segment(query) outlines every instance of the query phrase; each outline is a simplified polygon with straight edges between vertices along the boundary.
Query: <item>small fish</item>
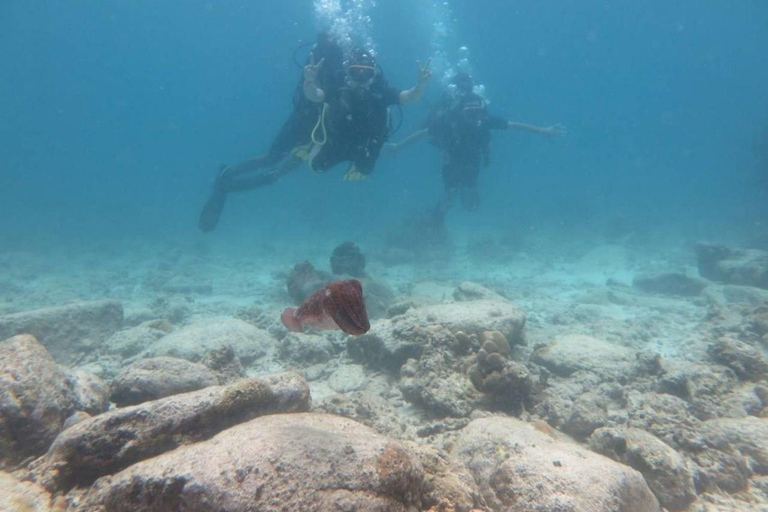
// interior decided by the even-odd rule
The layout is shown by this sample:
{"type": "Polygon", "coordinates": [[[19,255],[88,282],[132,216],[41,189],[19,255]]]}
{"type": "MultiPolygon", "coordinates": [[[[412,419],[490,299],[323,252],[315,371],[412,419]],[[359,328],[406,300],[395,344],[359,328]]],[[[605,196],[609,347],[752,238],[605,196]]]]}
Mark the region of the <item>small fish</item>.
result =
{"type": "Polygon", "coordinates": [[[325,330],[338,328],[351,335],[360,335],[365,333],[371,328],[363,299],[361,282],[353,279],[332,282],[312,294],[297,308],[286,308],[280,318],[288,330],[295,332],[301,332],[304,326],[325,330]]]}

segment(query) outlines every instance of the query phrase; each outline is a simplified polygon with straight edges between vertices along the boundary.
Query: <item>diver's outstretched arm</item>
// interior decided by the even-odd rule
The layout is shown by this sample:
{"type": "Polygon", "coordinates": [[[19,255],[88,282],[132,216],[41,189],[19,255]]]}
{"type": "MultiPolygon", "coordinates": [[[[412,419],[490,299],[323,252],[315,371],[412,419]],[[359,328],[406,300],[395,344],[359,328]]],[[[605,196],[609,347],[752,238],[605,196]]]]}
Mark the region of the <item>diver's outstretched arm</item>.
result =
{"type": "Polygon", "coordinates": [[[399,99],[399,103],[402,105],[418,102],[422,97],[427,84],[431,76],[431,71],[429,67],[431,62],[431,56],[423,67],[420,63],[418,63],[420,70],[419,79],[417,83],[413,88],[406,90],[400,92],[399,99]]]}
{"type": "Polygon", "coordinates": [[[417,131],[410,135],[405,138],[399,142],[395,143],[388,143],[384,146],[388,152],[395,152],[405,147],[413,144],[427,138],[429,130],[425,127],[424,129],[417,131]]]}
{"type": "Polygon", "coordinates": [[[518,122],[508,121],[507,127],[512,128],[521,129],[527,131],[546,135],[563,137],[567,135],[567,131],[564,125],[560,124],[556,124],[548,127],[542,127],[518,122]]]}

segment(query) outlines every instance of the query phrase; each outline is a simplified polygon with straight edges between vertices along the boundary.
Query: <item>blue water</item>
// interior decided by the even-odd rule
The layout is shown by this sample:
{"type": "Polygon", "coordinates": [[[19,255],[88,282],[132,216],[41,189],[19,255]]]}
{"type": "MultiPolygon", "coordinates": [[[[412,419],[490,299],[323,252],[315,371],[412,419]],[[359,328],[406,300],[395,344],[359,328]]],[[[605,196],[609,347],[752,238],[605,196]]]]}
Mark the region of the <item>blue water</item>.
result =
{"type": "MultiPolygon", "coordinates": [[[[218,165],[237,162],[264,151],[290,111],[292,90],[301,72],[291,54],[300,43],[313,40],[318,28],[312,3],[297,0],[148,2],[138,1],[29,2],[6,0],[0,4],[0,233],[7,244],[51,238],[91,240],[130,237],[226,240],[314,236],[342,239],[382,234],[407,215],[433,205],[442,188],[438,153],[428,145],[410,149],[395,158],[381,160],[372,179],[362,185],[341,182],[342,168],[318,177],[303,170],[270,187],[231,198],[217,232],[203,236],[195,224],[218,165]]],[[[451,0],[445,51],[452,56],[461,44],[469,47],[476,80],[485,85],[493,113],[542,126],[561,122],[569,128],[566,139],[553,139],[521,132],[496,132],[492,145],[492,165],[481,172],[481,209],[472,216],[455,207],[449,218],[450,229],[470,231],[515,225],[540,226],[564,224],[598,229],[604,220],[619,215],[636,228],[673,227],[694,237],[716,238],[736,233],[749,234],[766,214],[768,172],[754,150],[754,142],[768,122],[768,4],[764,1],[716,2],[651,0],[647,2],[451,0]]],[[[431,1],[382,0],[369,13],[371,35],[387,77],[396,87],[412,87],[418,75],[415,60],[429,57],[436,13],[431,1]]],[[[417,128],[441,90],[436,76],[422,105],[403,108],[404,120],[396,141],[417,128]]]]}

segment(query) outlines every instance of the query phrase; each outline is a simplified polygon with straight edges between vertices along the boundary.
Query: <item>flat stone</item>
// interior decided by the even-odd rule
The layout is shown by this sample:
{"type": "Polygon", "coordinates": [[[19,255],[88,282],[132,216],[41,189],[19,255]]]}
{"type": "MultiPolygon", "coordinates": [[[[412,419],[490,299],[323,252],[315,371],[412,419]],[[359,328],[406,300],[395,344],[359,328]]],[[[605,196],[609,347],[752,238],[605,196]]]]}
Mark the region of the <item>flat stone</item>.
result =
{"type": "Polygon", "coordinates": [[[208,319],[197,321],[174,332],[158,340],[151,348],[152,356],[172,356],[195,362],[199,362],[208,351],[218,349],[222,346],[232,346],[236,354],[245,367],[267,354],[270,349],[276,345],[276,340],[266,331],[244,321],[230,317],[217,317],[208,319]]]}
{"type": "Polygon", "coordinates": [[[635,352],[631,349],[606,342],[590,336],[579,334],[570,334],[557,337],[548,345],[535,351],[531,358],[533,362],[547,368],[558,376],[567,377],[578,371],[587,371],[602,374],[624,374],[630,370],[636,359],[635,352]]]}
{"type": "Polygon", "coordinates": [[[42,343],[57,362],[71,366],[79,357],[90,353],[111,335],[122,327],[123,319],[123,309],[120,301],[110,300],[79,302],[62,306],[27,311],[0,316],[0,340],[21,334],[30,334],[42,343]]]}

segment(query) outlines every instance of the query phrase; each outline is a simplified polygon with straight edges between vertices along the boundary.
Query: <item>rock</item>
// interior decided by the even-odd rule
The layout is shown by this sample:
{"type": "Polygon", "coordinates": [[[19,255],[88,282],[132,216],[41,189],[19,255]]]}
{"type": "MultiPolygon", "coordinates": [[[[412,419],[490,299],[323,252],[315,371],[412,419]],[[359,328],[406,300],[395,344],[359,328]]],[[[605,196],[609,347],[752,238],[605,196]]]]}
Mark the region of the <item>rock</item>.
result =
{"type": "Polygon", "coordinates": [[[338,393],[345,393],[359,390],[365,387],[367,378],[362,366],[358,365],[345,365],[340,367],[331,374],[328,380],[328,386],[338,393]]]}
{"type": "Polygon", "coordinates": [[[673,447],[683,447],[693,449],[702,449],[698,432],[701,423],[694,414],[692,406],[683,399],[669,394],[643,393],[631,391],[626,394],[627,426],[644,430],[651,433],[673,447]],[[664,417],[664,422],[658,419],[664,417]]]}
{"type": "Polygon", "coordinates": [[[467,281],[460,283],[452,295],[455,301],[462,302],[480,300],[504,301],[505,299],[498,294],[479,284],[472,282],[467,281]]]}
{"type": "Polygon", "coordinates": [[[633,286],[647,293],[652,293],[683,296],[697,296],[709,285],[706,281],[688,276],[682,273],[674,272],[666,272],[668,273],[645,274],[636,275],[633,281],[633,286]]]}
{"type": "Polygon", "coordinates": [[[397,439],[414,438],[413,430],[409,424],[409,419],[403,415],[401,409],[395,407],[391,401],[383,397],[362,391],[355,391],[345,394],[334,394],[314,402],[312,408],[313,412],[323,412],[349,418],[365,425],[379,433],[397,439]]]}
{"type": "Polygon", "coordinates": [[[279,357],[284,361],[300,367],[308,366],[329,361],[335,353],[333,345],[328,339],[323,336],[311,334],[295,333],[289,333],[280,341],[279,348],[279,357]]]}
{"type": "MultiPolygon", "coordinates": [[[[8,473],[0,471],[0,512],[50,512],[52,497],[45,489],[38,485],[30,482],[21,482],[8,473]]],[[[60,508],[58,510],[66,510],[60,508]]]]}
{"type": "Polygon", "coordinates": [[[198,363],[193,363],[183,359],[164,357],[157,357],[139,361],[123,369],[113,380],[111,384],[111,400],[120,407],[128,405],[132,405],[173,395],[197,390],[212,386],[218,385],[219,381],[215,373],[207,367],[198,363]]]}
{"type": "Polygon", "coordinates": [[[539,431],[532,425],[507,417],[490,417],[474,420],[460,432],[460,436],[452,451],[470,470],[489,508],[493,510],[508,510],[518,512],[531,512],[560,510],[572,512],[659,512],[659,504],[640,473],[572,443],[559,440],[539,431]]]}
{"type": "Polygon", "coordinates": [[[544,367],[558,376],[567,377],[578,371],[585,371],[608,375],[628,375],[636,359],[634,351],[628,348],[612,344],[586,335],[576,334],[570,334],[556,337],[550,344],[536,350],[530,360],[544,367]]]}
{"type": "Polygon", "coordinates": [[[463,512],[480,511],[485,504],[477,485],[468,469],[461,464],[433,446],[411,443],[407,445],[415,451],[424,470],[425,476],[422,486],[422,510],[448,511],[463,512]]]}
{"type": "Polygon", "coordinates": [[[89,353],[102,344],[108,337],[121,328],[123,320],[123,309],[120,302],[113,300],[101,300],[103,301],[81,302],[68,305],[22,312],[0,316],[0,339],[5,339],[20,334],[31,334],[43,344],[57,362],[70,365],[83,355],[89,353]]]}
{"type": "Polygon", "coordinates": [[[65,421],[78,410],[86,410],[95,414],[104,411],[108,405],[105,392],[99,397],[99,388],[107,388],[95,375],[75,374],[57,364],[43,346],[32,335],[19,335],[0,343],[0,466],[20,464],[25,458],[43,454],[63,428],[65,421]]]}
{"type": "Polygon", "coordinates": [[[509,302],[488,301],[474,301],[462,303],[441,304],[412,308],[406,312],[393,318],[374,323],[370,331],[361,336],[347,338],[347,351],[354,360],[396,373],[408,358],[419,359],[425,347],[432,345],[452,345],[448,348],[455,356],[466,355],[469,351],[478,349],[474,345],[485,331],[498,331],[512,345],[525,345],[524,331],[525,316],[519,309],[509,302]],[[432,333],[441,329],[445,331],[437,341],[432,333]]]}
{"type": "Polygon", "coordinates": [[[449,371],[445,367],[443,357],[427,356],[418,361],[411,359],[401,368],[401,377],[398,387],[406,400],[423,408],[428,415],[440,417],[449,416],[459,418],[469,416],[473,409],[472,397],[467,392],[466,376],[449,371]]]}
{"type": "Polygon", "coordinates": [[[701,433],[707,445],[723,452],[739,455],[747,459],[749,468],[754,472],[761,475],[768,475],[768,418],[757,418],[749,416],[744,418],[726,418],[710,420],[702,423],[701,433]]]}
{"type": "Polygon", "coordinates": [[[150,347],[157,341],[171,332],[171,326],[163,321],[153,320],[142,323],[137,326],[118,331],[111,335],[104,344],[104,350],[108,353],[118,354],[122,358],[131,358],[137,356],[150,347]]]}
{"type": "Polygon", "coordinates": [[[214,372],[217,376],[220,384],[229,384],[238,380],[246,376],[240,360],[236,355],[231,345],[226,345],[207,351],[199,362],[214,372]]]}
{"type": "Polygon", "coordinates": [[[768,288],[768,252],[754,249],[733,249],[720,245],[698,243],[696,249],[699,272],[705,278],[726,284],[752,286],[760,288],[768,288]]]}
{"type": "Polygon", "coordinates": [[[333,277],[329,273],[316,270],[308,260],[295,265],[288,275],[286,281],[287,290],[296,305],[300,304],[313,293],[333,281],[333,277]]]}
{"type": "Polygon", "coordinates": [[[265,355],[277,343],[268,332],[257,328],[244,321],[229,317],[215,317],[192,323],[158,340],[151,348],[150,352],[155,356],[168,356],[177,357],[195,362],[200,361],[207,351],[218,349],[223,346],[231,346],[243,365],[247,366],[265,355]]]}
{"type": "Polygon", "coordinates": [[[365,364],[375,369],[381,369],[394,373],[399,372],[401,366],[410,358],[418,359],[422,354],[424,347],[419,339],[412,336],[414,326],[410,311],[406,314],[395,318],[399,322],[381,321],[373,323],[368,333],[358,336],[347,338],[347,353],[354,361],[365,364]]]}
{"type": "Polygon", "coordinates": [[[684,510],[696,497],[692,472],[681,454],[651,434],[639,429],[629,428],[600,428],[593,433],[589,439],[589,448],[616,461],[629,466],[642,473],[646,481],[661,505],[669,510],[684,510]]]}
{"type": "Polygon", "coordinates": [[[360,278],[366,275],[365,270],[366,260],[359,247],[350,241],[346,241],[337,246],[333,251],[330,262],[332,273],[336,275],[347,275],[360,278]]]}
{"type": "Polygon", "coordinates": [[[290,372],[258,378],[243,379],[231,385],[210,387],[199,391],[172,396],[139,405],[113,410],[77,424],[63,432],[55,441],[46,455],[34,462],[33,469],[37,480],[50,490],[67,490],[76,485],[87,486],[100,476],[116,472],[134,463],[173,449],[180,445],[197,442],[209,438],[222,430],[261,415],[277,412],[291,412],[308,410],[309,404],[309,389],[307,383],[299,374],[290,372]]]}
{"type": "Polygon", "coordinates": [[[75,406],[76,410],[95,415],[106,411],[109,407],[109,386],[99,377],[89,372],[81,370],[67,370],[69,377],[68,377],[73,389],[75,398],[75,406]]]}
{"type": "Polygon", "coordinates": [[[728,303],[745,303],[757,305],[759,304],[768,302],[768,291],[750,286],[745,286],[727,285],[722,287],[722,294],[728,303]]]}
{"type": "Polygon", "coordinates": [[[484,342],[468,372],[471,381],[477,390],[488,395],[493,405],[513,414],[519,414],[523,406],[530,407],[534,388],[532,379],[527,368],[520,363],[506,359],[510,352],[509,346],[503,335],[497,331],[485,331],[483,335],[484,342]]]}
{"type": "Polygon", "coordinates": [[[362,278],[360,279],[363,290],[363,296],[368,314],[370,319],[377,319],[387,317],[389,308],[395,301],[395,294],[391,288],[385,283],[368,278],[362,278]]]}
{"type": "Polygon", "coordinates": [[[722,364],[732,369],[742,380],[758,381],[764,378],[768,373],[768,360],[760,350],[748,344],[731,337],[726,336],[720,338],[709,347],[708,352],[710,356],[714,361],[722,364]]]}
{"type": "Polygon", "coordinates": [[[582,395],[575,401],[569,416],[562,426],[562,430],[567,433],[580,440],[584,440],[588,437],[597,429],[608,424],[607,413],[607,400],[599,395],[590,392],[582,395]]]}
{"type": "Polygon", "coordinates": [[[417,457],[404,445],[381,436],[362,425],[344,418],[320,414],[268,415],[226,430],[209,441],[191,445],[137,464],[113,476],[99,479],[89,491],[83,502],[85,510],[119,512],[133,512],[137,510],[209,510],[213,507],[221,512],[254,510],[337,510],[405,512],[419,508],[424,473],[417,457]]]}
{"type": "Polygon", "coordinates": [[[513,304],[505,301],[496,301],[478,300],[469,302],[430,305],[409,311],[406,316],[412,314],[419,324],[424,327],[433,324],[439,324],[455,333],[460,332],[482,336],[483,331],[500,331],[511,346],[520,345],[525,345],[524,331],[525,323],[525,314],[513,304]]]}

